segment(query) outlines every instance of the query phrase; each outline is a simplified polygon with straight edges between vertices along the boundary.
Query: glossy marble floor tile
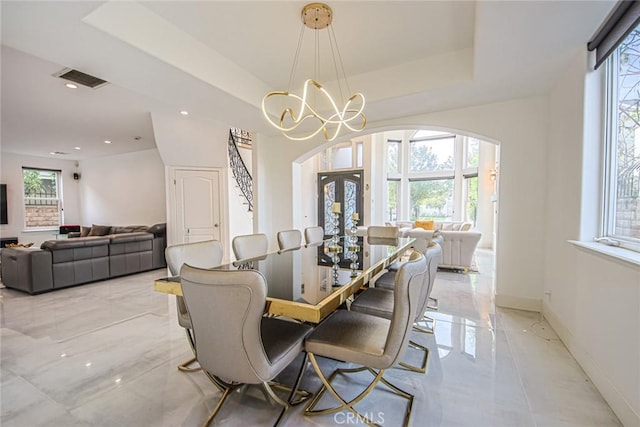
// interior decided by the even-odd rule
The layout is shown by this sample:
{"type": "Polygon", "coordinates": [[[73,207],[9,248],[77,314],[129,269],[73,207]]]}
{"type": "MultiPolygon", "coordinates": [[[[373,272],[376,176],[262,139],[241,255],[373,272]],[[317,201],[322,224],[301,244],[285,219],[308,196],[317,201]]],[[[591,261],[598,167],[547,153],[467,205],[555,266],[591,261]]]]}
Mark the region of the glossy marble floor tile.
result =
{"type": "MultiPolygon", "coordinates": [[[[165,276],[164,269],[35,296],[0,288],[0,426],[201,426],[221,395],[202,372],[182,373],[176,366],[192,354],[176,318],[174,298],[152,291],[153,278],[165,276]]],[[[480,250],[477,257],[479,273],[439,272],[433,294],[439,301],[440,311],[428,313],[436,320],[435,335],[413,333],[413,339],[431,349],[426,376],[395,368],[386,372],[390,381],[415,395],[411,426],[620,426],[619,421],[545,320],[537,313],[494,308],[492,253],[480,250]]],[[[253,386],[233,391],[212,425],[231,426],[271,426],[281,410],[268,400],[261,388],[253,386]]],[[[380,386],[356,407],[384,426],[399,426],[407,403],[380,386]]],[[[302,404],[288,412],[282,426],[358,425],[356,421],[345,413],[305,418],[302,404]]],[[[364,373],[336,380],[338,389],[354,396],[371,379],[364,373]]],[[[309,364],[301,387],[315,392],[321,384],[309,364]]],[[[302,358],[297,359],[278,379],[283,382],[292,383],[302,358]]],[[[321,367],[328,373],[342,364],[335,361],[321,360],[321,367]]],[[[417,365],[421,353],[409,351],[406,360],[417,365]]],[[[334,405],[329,397],[323,397],[322,405],[334,405]]]]}

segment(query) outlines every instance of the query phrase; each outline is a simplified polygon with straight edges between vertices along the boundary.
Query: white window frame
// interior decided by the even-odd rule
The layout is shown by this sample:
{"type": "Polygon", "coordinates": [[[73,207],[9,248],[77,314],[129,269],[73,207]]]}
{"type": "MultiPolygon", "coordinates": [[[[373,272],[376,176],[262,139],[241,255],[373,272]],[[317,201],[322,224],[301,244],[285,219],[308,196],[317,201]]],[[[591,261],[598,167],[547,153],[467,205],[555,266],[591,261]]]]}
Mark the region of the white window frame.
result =
{"type": "Polygon", "coordinates": [[[619,112],[618,85],[619,47],[610,56],[605,64],[606,68],[604,108],[605,126],[605,146],[603,158],[603,197],[602,214],[601,235],[604,239],[597,239],[601,242],[640,252],[640,238],[619,235],[615,234],[615,220],[616,222],[618,172],[617,157],[618,131],[619,122],[618,118],[619,112]]]}
{"type": "Polygon", "coordinates": [[[61,171],[59,170],[31,167],[22,167],[22,195],[23,201],[22,205],[23,211],[23,231],[47,231],[58,230],[60,225],[64,224],[64,211],[62,203],[63,198],[62,187],[62,182],[61,171]],[[34,227],[27,224],[27,199],[51,200],[57,202],[58,216],[58,223],[56,226],[34,227]],[[27,198],[25,193],[24,176],[24,171],[28,171],[30,170],[43,172],[50,172],[54,174],[55,178],[56,197],[31,197],[27,198]]]}

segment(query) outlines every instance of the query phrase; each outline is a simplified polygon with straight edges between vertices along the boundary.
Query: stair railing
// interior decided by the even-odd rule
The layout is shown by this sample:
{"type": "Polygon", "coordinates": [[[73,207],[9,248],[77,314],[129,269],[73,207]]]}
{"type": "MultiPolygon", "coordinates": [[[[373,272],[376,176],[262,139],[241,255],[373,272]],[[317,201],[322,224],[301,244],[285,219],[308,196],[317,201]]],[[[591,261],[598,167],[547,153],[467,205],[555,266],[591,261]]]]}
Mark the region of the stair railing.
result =
{"type": "Polygon", "coordinates": [[[229,133],[228,146],[229,160],[233,175],[240,190],[248,206],[249,212],[253,211],[253,202],[252,177],[241,156],[238,149],[235,136],[231,130],[229,133]]]}

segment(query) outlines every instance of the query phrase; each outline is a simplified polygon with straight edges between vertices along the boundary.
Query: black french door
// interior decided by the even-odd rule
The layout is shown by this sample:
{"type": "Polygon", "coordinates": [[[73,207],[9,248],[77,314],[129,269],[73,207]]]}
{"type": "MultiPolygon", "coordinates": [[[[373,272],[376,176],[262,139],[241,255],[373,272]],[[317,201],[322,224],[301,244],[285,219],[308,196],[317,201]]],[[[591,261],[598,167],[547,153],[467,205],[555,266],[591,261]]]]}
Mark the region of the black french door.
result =
{"type": "MultiPolygon", "coordinates": [[[[358,224],[362,224],[364,220],[363,211],[363,170],[352,170],[348,171],[318,173],[318,225],[322,226],[325,232],[325,239],[330,238],[334,233],[344,237],[347,231],[354,225],[353,214],[357,213],[359,217],[358,224]],[[340,212],[336,225],[334,211],[334,203],[340,203],[340,212]]],[[[342,239],[343,250],[340,256],[340,267],[348,269],[351,262],[348,258],[348,244],[342,239]]],[[[319,265],[332,265],[331,256],[324,254],[323,246],[319,246],[318,261],[319,265]]],[[[362,268],[362,250],[358,254],[359,267],[362,268]]],[[[362,247],[362,237],[358,237],[358,244],[362,247]]]]}

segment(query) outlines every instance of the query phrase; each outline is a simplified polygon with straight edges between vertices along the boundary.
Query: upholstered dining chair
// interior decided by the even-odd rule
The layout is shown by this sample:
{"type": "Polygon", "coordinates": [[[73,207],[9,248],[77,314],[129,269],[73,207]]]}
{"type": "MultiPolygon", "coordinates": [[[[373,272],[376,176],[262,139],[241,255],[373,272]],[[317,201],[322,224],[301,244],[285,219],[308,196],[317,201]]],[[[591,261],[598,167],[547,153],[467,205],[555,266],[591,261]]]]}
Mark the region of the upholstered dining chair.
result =
{"type": "Polygon", "coordinates": [[[413,395],[390,383],[384,376],[384,372],[402,360],[408,344],[411,329],[414,320],[426,268],[425,256],[419,253],[413,259],[403,264],[398,271],[394,296],[394,306],[391,320],[355,311],[337,310],[316,327],[306,340],[305,347],[312,364],[323,385],[305,409],[305,415],[322,415],[347,410],[354,414],[359,421],[373,426],[373,420],[357,412],[354,406],[368,395],[380,381],[395,393],[408,400],[408,408],[404,421],[404,426],[408,425],[413,399],[413,395]],[[364,391],[348,401],[339,394],[332,384],[333,378],[338,374],[361,372],[366,370],[375,377],[364,391]],[[318,364],[317,356],[360,365],[359,368],[335,370],[327,379],[318,364]],[[339,402],[339,406],[323,409],[314,409],[326,390],[339,402]]]}
{"type": "MultiPolygon", "coordinates": [[[[353,311],[361,312],[388,319],[392,318],[395,298],[394,293],[394,289],[377,288],[369,288],[364,291],[351,303],[350,308],[353,311]]],[[[427,329],[421,325],[427,321],[424,314],[427,309],[428,301],[428,297],[432,287],[439,261],[441,257],[441,250],[438,244],[426,251],[424,256],[427,266],[427,270],[424,276],[414,320],[413,329],[417,331],[424,332],[433,333],[433,329],[427,329]]],[[[411,340],[409,342],[410,347],[417,349],[423,352],[423,358],[421,366],[415,366],[401,361],[399,365],[411,371],[422,373],[426,373],[429,353],[428,349],[415,341],[411,340]]],[[[422,254],[418,251],[414,251],[411,255],[409,261],[422,254]]],[[[386,274],[397,278],[397,272],[390,272],[386,274]]]]}
{"type": "Polygon", "coordinates": [[[305,244],[307,247],[320,245],[324,239],[324,231],[323,227],[319,226],[315,226],[313,227],[309,227],[305,228],[304,232],[305,238],[305,244]]]}
{"type": "MultiPolygon", "coordinates": [[[[203,268],[211,268],[220,265],[222,261],[224,252],[222,244],[219,241],[213,240],[199,242],[171,245],[165,249],[165,256],[171,275],[176,276],[180,274],[180,269],[184,263],[203,268]]],[[[195,355],[195,351],[191,321],[182,296],[176,296],[176,306],[179,325],[184,328],[191,348],[195,355]]],[[[195,362],[195,356],[177,367],[180,371],[191,372],[200,370],[200,368],[191,368],[188,366],[195,362]]]]}
{"type": "MultiPolygon", "coordinates": [[[[427,310],[438,311],[437,299],[430,296],[433,289],[438,267],[442,259],[442,249],[440,245],[434,242],[432,246],[427,247],[424,253],[427,261],[427,277],[426,298],[423,305],[423,309],[416,314],[421,318],[414,323],[414,330],[425,333],[432,333],[435,326],[435,319],[426,315],[427,310]]],[[[375,282],[375,289],[384,289],[392,291],[395,287],[395,277],[396,271],[388,271],[377,278],[375,282]]]]}
{"type": "Polygon", "coordinates": [[[262,233],[257,233],[255,234],[242,235],[234,237],[232,241],[232,247],[236,260],[251,259],[267,254],[269,244],[267,235],[262,233]]]}
{"type": "MultiPolygon", "coordinates": [[[[181,284],[187,307],[191,317],[194,334],[197,359],[206,375],[223,394],[205,424],[209,424],[217,414],[225,400],[234,389],[243,384],[262,384],[269,396],[283,407],[276,424],[280,422],[285,412],[291,405],[300,403],[310,396],[308,392],[297,391],[307,359],[305,354],[299,374],[288,398],[284,400],[275,393],[270,382],[304,350],[304,339],[312,329],[310,325],[263,316],[267,292],[267,284],[264,276],[257,270],[211,270],[195,268],[185,264],[181,270],[181,284]],[[296,395],[303,397],[293,401],[296,395]]],[[[279,383],[278,388],[287,388],[279,383]]]]}
{"type": "Polygon", "coordinates": [[[279,231],[277,234],[277,240],[280,251],[284,251],[288,250],[299,249],[302,244],[302,234],[300,230],[294,229],[289,230],[279,231]]]}

